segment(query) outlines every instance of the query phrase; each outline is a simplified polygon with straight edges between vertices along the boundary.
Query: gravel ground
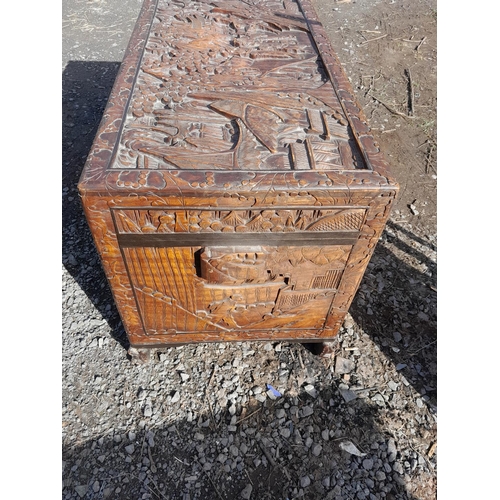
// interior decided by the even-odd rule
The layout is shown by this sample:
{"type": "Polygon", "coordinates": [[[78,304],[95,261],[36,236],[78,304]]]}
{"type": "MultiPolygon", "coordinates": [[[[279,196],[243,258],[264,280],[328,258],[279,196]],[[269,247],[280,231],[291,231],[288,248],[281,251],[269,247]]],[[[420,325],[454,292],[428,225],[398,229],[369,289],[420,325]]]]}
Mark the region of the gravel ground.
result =
{"type": "Polygon", "coordinates": [[[267,342],[202,344],[157,351],[150,365],[134,366],[127,357],[127,341],[82,212],[75,188],[141,3],[70,0],[63,5],[63,52],[62,391],[62,499],[69,499],[314,499],[435,499],[437,490],[436,259],[435,223],[429,229],[409,206],[395,211],[378,246],[330,357],[320,359],[302,344],[267,342]]]}
{"type": "Polygon", "coordinates": [[[66,237],[80,247],[79,255],[67,254],[63,276],[63,498],[112,498],[227,499],[238,498],[419,499],[436,498],[436,435],[435,294],[431,287],[435,254],[431,244],[420,243],[395,224],[390,227],[368,269],[351,315],[347,317],[330,358],[319,358],[302,345],[290,343],[229,343],[192,345],[156,352],[152,364],[135,367],[127,358],[125,338],[82,219],[66,237]],[[384,305],[394,311],[390,322],[382,321],[384,305]],[[412,280],[412,293],[404,288],[412,280]]]}

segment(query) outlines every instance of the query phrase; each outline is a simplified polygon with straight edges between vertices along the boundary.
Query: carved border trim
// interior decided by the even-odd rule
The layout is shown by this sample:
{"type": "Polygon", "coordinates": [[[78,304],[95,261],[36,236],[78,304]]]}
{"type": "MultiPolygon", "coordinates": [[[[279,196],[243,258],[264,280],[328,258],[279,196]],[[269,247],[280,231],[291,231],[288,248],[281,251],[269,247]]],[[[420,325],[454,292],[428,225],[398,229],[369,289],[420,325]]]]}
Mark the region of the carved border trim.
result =
{"type": "MultiPolygon", "coordinates": [[[[144,184],[152,184],[148,187],[155,189],[189,189],[191,186],[176,182],[179,171],[160,170],[138,172],[134,169],[122,169],[114,171],[110,169],[113,150],[119,139],[119,134],[128,106],[128,102],[135,84],[135,77],[144,49],[159,0],[144,0],[143,6],[130,39],[122,64],[114,85],[93,145],[80,179],[79,185],[80,193],[90,189],[95,192],[126,191],[133,191],[144,184]],[[132,179],[124,185],[120,182],[120,173],[138,177],[137,187],[132,179]],[[156,182],[146,182],[149,177],[154,178],[156,182]]],[[[387,185],[393,189],[397,187],[389,172],[389,167],[372,135],[360,106],[356,102],[351,86],[334,52],[310,0],[297,0],[311,29],[312,38],[327,70],[336,93],[340,98],[341,104],[350,111],[347,115],[358,144],[363,146],[360,150],[373,170],[343,171],[337,173],[340,185],[350,185],[354,179],[366,186],[373,185],[382,186],[387,185]]],[[[253,172],[218,171],[219,173],[235,177],[253,172]]],[[[202,172],[184,171],[195,178],[204,176],[202,172]]],[[[307,172],[305,177],[299,175],[296,180],[310,179],[312,172],[307,172]]],[[[260,175],[273,177],[275,173],[261,171],[260,175]]],[[[299,172],[292,172],[294,179],[299,172]]],[[[326,171],[331,175],[336,171],[326,171]]],[[[296,183],[292,181],[291,187],[296,183]]]]}

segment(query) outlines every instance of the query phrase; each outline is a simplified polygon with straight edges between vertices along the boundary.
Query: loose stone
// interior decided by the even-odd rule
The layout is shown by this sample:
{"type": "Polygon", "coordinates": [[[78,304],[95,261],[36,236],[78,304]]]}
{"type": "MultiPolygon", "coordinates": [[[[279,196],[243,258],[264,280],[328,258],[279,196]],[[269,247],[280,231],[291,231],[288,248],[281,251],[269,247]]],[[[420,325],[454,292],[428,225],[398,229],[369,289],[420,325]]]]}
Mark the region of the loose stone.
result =
{"type": "Polygon", "coordinates": [[[310,406],[305,406],[302,410],[302,417],[306,417],[312,415],[314,412],[313,408],[310,406]]]}
{"type": "Polygon", "coordinates": [[[392,438],[388,440],[387,447],[388,461],[393,462],[396,458],[397,450],[395,442],[396,441],[392,438]]]}
{"type": "Polygon", "coordinates": [[[401,474],[405,473],[404,472],[404,469],[402,464],[400,462],[396,462],[393,466],[393,470],[398,473],[401,474]]]}
{"type": "Polygon", "coordinates": [[[335,360],[335,373],[340,374],[347,374],[354,370],[355,366],[355,364],[352,360],[344,358],[337,356],[335,360]]]}
{"type": "Polygon", "coordinates": [[[364,459],[363,462],[363,466],[365,470],[370,470],[372,469],[374,464],[372,459],[364,459]]]}
{"type": "Polygon", "coordinates": [[[79,485],[75,487],[75,490],[80,497],[83,498],[86,494],[88,490],[88,489],[87,485],[79,485]]]}
{"type": "Polygon", "coordinates": [[[252,491],[253,488],[251,484],[247,484],[245,488],[241,491],[241,496],[242,498],[247,500],[250,499],[252,491]]]}
{"type": "Polygon", "coordinates": [[[310,476],[303,476],[302,478],[301,476],[300,483],[301,487],[304,488],[310,485],[311,481],[309,477],[310,476]]]}
{"type": "Polygon", "coordinates": [[[291,432],[289,428],[284,428],[280,429],[280,434],[285,438],[289,438],[291,434],[291,432]]]}
{"type": "Polygon", "coordinates": [[[317,456],[321,456],[320,455],[322,451],[322,446],[320,444],[316,444],[312,447],[312,451],[313,455],[317,456]]]}
{"type": "Polygon", "coordinates": [[[316,389],[315,389],[313,385],[309,384],[305,386],[304,389],[308,394],[314,398],[316,398],[318,394],[316,389]]]}

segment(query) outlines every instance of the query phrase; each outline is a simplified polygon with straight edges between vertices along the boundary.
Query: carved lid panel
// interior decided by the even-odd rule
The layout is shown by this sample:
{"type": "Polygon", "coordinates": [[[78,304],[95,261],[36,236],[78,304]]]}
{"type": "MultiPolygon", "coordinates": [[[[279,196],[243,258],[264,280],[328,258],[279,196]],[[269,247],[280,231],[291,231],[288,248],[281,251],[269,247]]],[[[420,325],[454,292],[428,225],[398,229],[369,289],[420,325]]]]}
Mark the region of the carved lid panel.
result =
{"type": "Polygon", "coordinates": [[[345,114],[329,79],[298,4],[293,1],[214,2],[196,1],[188,3],[164,0],[159,2],[137,76],[113,168],[127,168],[207,170],[321,170],[366,168],[345,114]]]}
{"type": "Polygon", "coordinates": [[[363,113],[357,104],[348,81],[309,0],[195,0],[188,2],[177,0],[145,0],[80,183],[80,189],[177,191],[183,193],[206,185],[208,190],[226,190],[228,185],[237,189],[250,179],[266,190],[270,184],[291,190],[306,186],[322,189],[326,184],[342,188],[381,186],[394,187],[386,162],[371,134],[363,113]]]}
{"type": "Polygon", "coordinates": [[[142,56],[114,160],[110,167],[116,169],[140,169],[281,171],[286,170],[347,170],[368,168],[342,105],[330,80],[299,4],[294,0],[207,1],[201,0],[186,2],[171,0],[159,0],[142,56]]]}

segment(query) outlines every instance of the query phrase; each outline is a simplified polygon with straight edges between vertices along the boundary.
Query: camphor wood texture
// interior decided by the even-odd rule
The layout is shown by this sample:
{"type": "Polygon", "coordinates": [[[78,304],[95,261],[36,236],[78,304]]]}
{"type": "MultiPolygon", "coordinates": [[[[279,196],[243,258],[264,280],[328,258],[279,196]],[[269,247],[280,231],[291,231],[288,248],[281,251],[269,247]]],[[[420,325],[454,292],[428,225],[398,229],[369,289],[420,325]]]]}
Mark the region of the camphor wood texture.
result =
{"type": "Polygon", "coordinates": [[[319,341],[334,337],[350,305],[388,215],[398,188],[355,100],[349,83],[308,0],[286,0],[214,1],[146,0],[140,15],[79,184],[84,209],[131,344],[138,348],[193,342],[264,339],[319,341]]]}

